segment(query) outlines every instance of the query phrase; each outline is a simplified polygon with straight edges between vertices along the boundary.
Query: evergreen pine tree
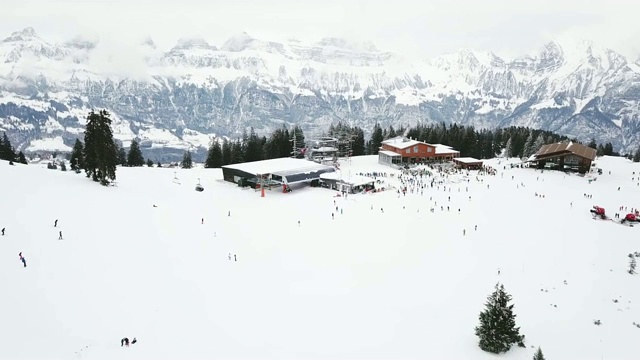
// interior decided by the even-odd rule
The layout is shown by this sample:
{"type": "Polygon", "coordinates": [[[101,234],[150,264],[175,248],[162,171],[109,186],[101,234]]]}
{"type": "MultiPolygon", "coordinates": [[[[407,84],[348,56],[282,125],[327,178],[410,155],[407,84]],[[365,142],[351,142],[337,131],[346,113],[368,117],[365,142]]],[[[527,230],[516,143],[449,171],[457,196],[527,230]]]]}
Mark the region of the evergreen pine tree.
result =
{"type": "Polygon", "coordinates": [[[24,164],[28,164],[28,162],[23,152],[21,150],[18,154],[18,162],[24,164]]]}
{"type": "Polygon", "coordinates": [[[77,138],[72,150],[70,158],[70,165],[71,169],[77,173],[79,173],[81,169],[84,169],[84,146],[82,142],[77,138]]]}
{"type": "Polygon", "coordinates": [[[531,148],[532,152],[528,155],[530,156],[538,152],[543,145],[545,145],[545,141],[544,137],[542,133],[540,133],[536,138],[531,148]]]}
{"type": "Polygon", "coordinates": [[[161,163],[159,162],[161,161],[157,161],[157,167],[160,168],[162,167],[161,163]]]}
{"type": "Polygon", "coordinates": [[[135,167],[139,167],[144,165],[145,161],[140,149],[138,142],[134,139],[131,143],[129,152],[127,156],[127,162],[128,166],[135,167]]]}
{"type": "Polygon", "coordinates": [[[124,166],[128,166],[127,161],[127,154],[126,150],[122,147],[119,147],[118,145],[118,165],[124,166]]]}
{"type": "Polygon", "coordinates": [[[225,138],[224,140],[223,138],[222,149],[222,163],[223,165],[227,165],[232,164],[232,144],[225,138]]]}
{"type": "Polygon", "coordinates": [[[638,148],[634,154],[633,158],[633,162],[640,162],[640,148],[638,148]]]}
{"type": "Polygon", "coordinates": [[[188,151],[184,153],[183,158],[181,163],[181,167],[185,169],[191,169],[193,164],[190,151],[188,151]]]}
{"type": "Polygon", "coordinates": [[[66,163],[65,161],[61,161],[60,166],[61,171],[67,171],[66,163]]]}
{"type": "Polygon", "coordinates": [[[116,145],[113,138],[110,115],[106,110],[102,110],[97,113],[91,111],[87,117],[87,124],[85,130],[85,149],[84,147],[85,170],[87,177],[91,177],[95,181],[99,182],[103,185],[107,185],[112,181],[116,179],[116,167],[118,160],[118,155],[116,145]]]}
{"type": "Polygon", "coordinates": [[[16,155],[8,137],[5,132],[3,135],[1,142],[0,140],[0,159],[9,161],[13,161],[16,159],[16,155]]]}
{"type": "Polygon", "coordinates": [[[593,137],[588,144],[587,146],[593,149],[597,149],[597,143],[595,139],[593,137]]]}
{"type": "Polygon", "coordinates": [[[533,357],[533,360],[545,360],[545,358],[542,352],[540,347],[539,346],[536,352],[533,357]]]}
{"type": "Polygon", "coordinates": [[[510,137],[505,145],[505,153],[504,151],[505,157],[510,158],[514,156],[513,142],[511,137],[510,137]]]}
{"type": "Polygon", "coordinates": [[[524,336],[519,334],[519,327],[515,327],[515,319],[516,315],[513,312],[514,305],[508,303],[512,300],[511,296],[504,291],[504,286],[498,283],[495,287],[495,291],[489,296],[483,312],[479,314],[480,325],[475,328],[475,333],[479,338],[479,345],[482,350],[496,354],[503,353],[509,350],[514,343],[523,346],[524,336]]]}
{"type": "Polygon", "coordinates": [[[147,162],[146,163],[148,167],[153,167],[154,163],[151,159],[147,159],[147,162]]]}
{"type": "Polygon", "coordinates": [[[207,157],[205,163],[205,168],[219,168],[222,166],[223,158],[222,152],[222,148],[218,139],[214,139],[208,151],[207,157]]]}
{"type": "Polygon", "coordinates": [[[382,129],[379,124],[376,123],[374,127],[371,139],[370,148],[370,154],[375,155],[377,155],[384,139],[384,137],[382,129]]]}

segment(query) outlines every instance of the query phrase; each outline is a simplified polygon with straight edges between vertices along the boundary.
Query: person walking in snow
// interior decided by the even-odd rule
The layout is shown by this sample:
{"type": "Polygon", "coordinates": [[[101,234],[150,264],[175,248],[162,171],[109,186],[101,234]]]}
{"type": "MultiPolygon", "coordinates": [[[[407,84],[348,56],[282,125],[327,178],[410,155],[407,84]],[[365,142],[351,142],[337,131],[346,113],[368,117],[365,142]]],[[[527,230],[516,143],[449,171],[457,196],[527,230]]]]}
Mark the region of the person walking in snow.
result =
{"type": "Polygon", "coordinates": [[[58,221],[58,219],[56,219],[54,223],[54,227],[57,227],[58,221]]]}
{"type": "Polygon", "coordinates": [[[129,340],[126,336],[125,338],[121,339],[121,347],[123,346],[127,346],[128,348],[129,344],[129,340]]]}
{"type": "Polygon", "coordinates": [[[21,262],[22,262],[24,267],[27,267],[26,260],[22,255],[22,252],[19,253],[19,258],[21,262]]]}
{"type": "Polygon", "coordinates": [[[63,231],[59,231],[59,240],[62,240],[63,239],[62,232],[63,231]]]}

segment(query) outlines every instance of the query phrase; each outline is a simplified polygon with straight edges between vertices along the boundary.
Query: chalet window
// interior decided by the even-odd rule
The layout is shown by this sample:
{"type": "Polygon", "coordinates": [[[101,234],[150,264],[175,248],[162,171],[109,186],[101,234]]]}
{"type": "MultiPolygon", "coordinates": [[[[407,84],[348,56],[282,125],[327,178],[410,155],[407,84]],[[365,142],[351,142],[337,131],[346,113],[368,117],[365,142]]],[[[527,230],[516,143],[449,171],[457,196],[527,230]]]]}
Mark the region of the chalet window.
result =
{"type": "Polygon", "coordinates": [[[414,153],[418,153],[418,146],[414,146],[414,153]]]}
{"type": "Polygon", "coordinates": [[[427,152],[432,152],[432,148],[430,147],[428,147],[427,150],[427,152]]]}
{"type": "Polygon", "coordinates": [[[406,152],[408,155],[411,151],[410,150],[412,149],[408,148],[407,147],[406,152]]]}

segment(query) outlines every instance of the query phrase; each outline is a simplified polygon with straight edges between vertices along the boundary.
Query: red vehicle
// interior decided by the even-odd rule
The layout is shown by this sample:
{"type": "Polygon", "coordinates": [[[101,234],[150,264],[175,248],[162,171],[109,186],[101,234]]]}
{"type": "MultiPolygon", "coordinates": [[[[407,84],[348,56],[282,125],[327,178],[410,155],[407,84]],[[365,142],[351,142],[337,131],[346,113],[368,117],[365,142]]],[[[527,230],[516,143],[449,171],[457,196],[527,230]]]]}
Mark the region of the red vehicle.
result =
{"type": "Polygon", "coordinates": [[[589,211],[596,217],[598,216],[603,219],[607,219],[607,217],[605,213],[605,209],[601,207],[597,206],[593,206],[593,207],[594,208],[589,211]]]}
{"type": "Polygon", "coordinates": [[[639,217],[632,213],[628,213],[621,221],[622,225],[623,224],[626,222],[640,222],[640,217],[639,217]]]}

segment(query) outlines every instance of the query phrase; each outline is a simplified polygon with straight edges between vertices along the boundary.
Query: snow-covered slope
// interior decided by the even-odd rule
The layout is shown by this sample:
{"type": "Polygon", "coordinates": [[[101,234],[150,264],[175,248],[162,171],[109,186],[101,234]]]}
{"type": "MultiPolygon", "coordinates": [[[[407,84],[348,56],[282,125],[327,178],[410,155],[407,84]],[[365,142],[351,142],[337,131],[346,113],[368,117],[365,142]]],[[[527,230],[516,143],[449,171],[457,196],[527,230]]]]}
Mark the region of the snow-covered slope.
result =
{"type": "MultiPolygon", "coordinates": [[[[369,43],[353,43],[342,39],[328,38],[312,43],[290,40],[279,42],[258,39],[248,33],[241,33],[216,46],[201,38],[182,38],[170,49],[159,49],[151,39],[144,39],[138,46],[114,48],[99,40],[78,38],[62,44],[52,44],[44,40],[31,27],[12,34],[0,42],[0,128],[8,131],[12,140],[22,149],[30,147],[30,142],[44,136],[47,119],[52,118],[64,126],[51,136],[61,136],[71,146],[78,134],[65,129],[81,127],[82,115],[87,108],[105,107],[126,123],[135,136],[153,128],[172,132],[180,141],[176,148],[208,147],[208,143],[193,143],[180,137],[183,129],[200,133],[236,136],[251,125],[260,133],[267,133],[283,124],[298,124],[305,130],[326,129],[331,122],[346,121],[370,131],[377,121],[383,126],[434,122],[457,123],[489,128],[515,125],[546,129],[586,140],[594,137],[602,142],[611,141],[619,150],[635,150],[640,139],[639,111],[640,91],[640,67],[619,54],[588,42],[562,44],[553,41],[534,54],[511,60],[503,59],[495,54],[467,49],[419,62],[411,61],[401,55],[382,51],[369,43]],[[33,126],[36,131],[20,130],[25,125],[33,126]],[[11,119],[20,119],[17,126],[11,119]]],[[[123,133],[130,141],[132,135],[123,133]]]]}
{"type": "MultiPolygon", "coordinates": [[[[634,359],[640,322],[640,275],[627,274],[628,254],[640,250],[638,227],[630,228],[608,221],[593,221],[588,211],[595,203],[607,208],[611,216],[619,206],[640,207],[638,177],[640,166],[615,157],[596,160],[605,173],[590,184],[587,178],[555,172],[504,168],[506,162],[488,161],[499,170],[497,176],[450,175],[443,184],[399,197],[394,191],[337,198],[331,190],[316,188],[296,189],[287,195],[274,188],[261,198],[260,193],[220,181],[220,169],[119,168],[117,187],[102,187],[80,174],[50,170],[38,165],[12,166],[0,161],[2,195],[0,226],[7,229],[0,242],[0,282],[4,288],[0,310],[1,359],[327,359],[496,359],[478,348],[474,330],[487,295],[498,281],[513,295],[517,320],[528,348],[514,348],[500,359],[529,359],[539,345],[549,359],[634,359]],[[133,347],[121,348],[119,343],[124,336],[140,340],[133,347]],[[193,189],[199,178],[206,190],[200,194],[193,189]],[[17,257],[21,251],[27,261],[26,269],[17,257]],[[177,175],[182,185],[171,181],[177,175]]],[[[341,165],[344,174],[375,171],[396,172],[376,164],[376,157],[357,157],[341,165]]],[[[383,177],[386,186],[399,185],[396,178],[383,177]]]]}

